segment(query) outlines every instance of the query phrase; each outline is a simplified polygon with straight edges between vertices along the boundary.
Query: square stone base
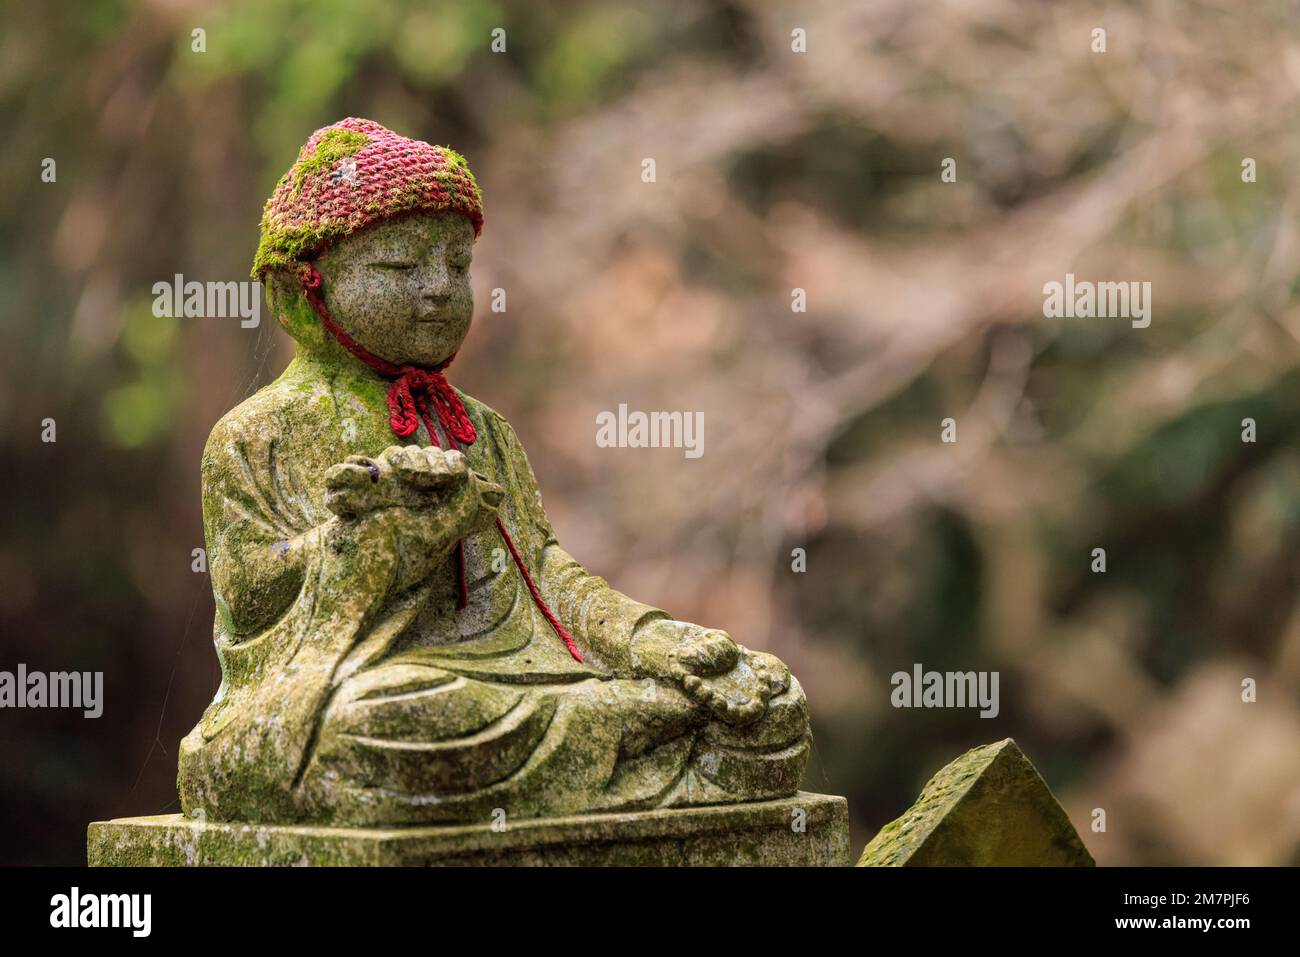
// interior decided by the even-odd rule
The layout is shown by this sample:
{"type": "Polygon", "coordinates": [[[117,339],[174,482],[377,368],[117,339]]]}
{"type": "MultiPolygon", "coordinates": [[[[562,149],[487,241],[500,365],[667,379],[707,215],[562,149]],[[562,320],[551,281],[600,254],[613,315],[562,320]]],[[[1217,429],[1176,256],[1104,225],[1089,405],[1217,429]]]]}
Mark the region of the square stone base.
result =
{"type": "Polygon", "coordinates": [[[198,822],[178,814],[95,822],[88,826],[88,862],[91,866],[362,865],[395,866],[461,865],[696,866],[764,865],[777,866],[845,866],[850,863],[846,799],[801,791],[789,799],[741,804],[521,820],[494,831],[491,825],[410,827],[375,829],[198,822]]]}

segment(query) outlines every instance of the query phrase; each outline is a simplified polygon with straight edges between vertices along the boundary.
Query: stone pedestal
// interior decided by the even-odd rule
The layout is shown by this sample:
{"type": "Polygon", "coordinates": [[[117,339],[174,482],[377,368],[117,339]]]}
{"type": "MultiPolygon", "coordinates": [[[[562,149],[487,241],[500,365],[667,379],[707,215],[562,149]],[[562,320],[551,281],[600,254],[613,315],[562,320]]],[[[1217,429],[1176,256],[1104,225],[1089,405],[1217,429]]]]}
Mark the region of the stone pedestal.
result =
{"type": "Polygon", "coordinates": [[[89,824],[87,861],[91,866],[354,865],[405,866],[449,865],[716,866],[743,865],[802,866],[844,866],[850,863],[847,806],[844,798],[801,792],[788,799],[741,804],[511,821],[495,831],[491,824],[371,829],[199,822],[179,815],[127,818],[89,824]]]}

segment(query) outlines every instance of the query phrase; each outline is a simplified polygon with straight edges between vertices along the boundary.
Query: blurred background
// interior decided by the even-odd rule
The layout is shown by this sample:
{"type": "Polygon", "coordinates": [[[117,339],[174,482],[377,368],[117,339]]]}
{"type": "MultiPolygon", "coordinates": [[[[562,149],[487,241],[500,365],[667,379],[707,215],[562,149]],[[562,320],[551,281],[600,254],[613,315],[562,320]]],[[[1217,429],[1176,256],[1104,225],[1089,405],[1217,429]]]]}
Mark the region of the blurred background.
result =
{"type": "Polygon", "coordinates": [[[0,859],[5,863],[83,863],[87,821],[176,810],[175,749],[218,687],[209,581],[190,567],[200,545],[198,456],[215,420],[280,372],[292,351],[273,320],[154,318],[152,283],[247,279],[263,201],[313,129],[352,114],[464,152],[484,192],[486,224],[473,267],[479,317],[451,379],[510,419],[526,445],[565,547],[626,593],[780,655],[806,686],[817,740],[805,788],[849,796],[855,850],[911,803],[930,774],[971,746],[1013,735],[1056,791],[1100,864],[1300,864],[1300,179],[1300,14],[1293,2],[802,2],[271,0],[252,2],[0,2],[0,333],[0,523],[0,669],[104,671],[106,712],[0,711],[0,859]],[[1001,672],[1001,714],[891,708],[891,673],[925,668],[1001,672]],[[703,411],[705,454],[596,447],[595,415],[625,402],[631,409],[703,411]],[[1042,285],[1077,278],[1153,283],[1153,322],[1044,319],[1042,285]],[[945,416],[958,422],[957,444],[938,441],[945,416]],[[57,420],[57,443],[39,441],[44,418],[57,420]],[[508,290],[506,313],[488,308],[495,287],[508,290]],[[1107,549],[1107,573],[1089,571],[1096,547],[1107,549]],[[1257,681],[1258,701],[1242,703],[1242,679],[1257,681]],[[1092,808],[1106,809],[1106,832],[1091,832],[1092,808]],[[956,160],[957,182],[941,182],[943,159],[956,160]],[[489,50],[496,27],[506,29],[506,53],[489,50]],[[806,549],[807,572],[791,571],[794,548],[806,549]],[[1257,442],[1241,441],[1245,417],[1257,421],[1257,442]],[[791,311],[793,289],[806,290],[807,312],[791,311]],[[57,181],[41,182],[43,159],[56,160],[57,181]],[[1242,182],[1242,159],[1255,160],[1258,181],[1242,182]],[[655,159],[657,182],[641,182],[644,158],[655,159]],[[1106,53],[1092,52],[1095,27],[1106,29],[1106,53]]]}

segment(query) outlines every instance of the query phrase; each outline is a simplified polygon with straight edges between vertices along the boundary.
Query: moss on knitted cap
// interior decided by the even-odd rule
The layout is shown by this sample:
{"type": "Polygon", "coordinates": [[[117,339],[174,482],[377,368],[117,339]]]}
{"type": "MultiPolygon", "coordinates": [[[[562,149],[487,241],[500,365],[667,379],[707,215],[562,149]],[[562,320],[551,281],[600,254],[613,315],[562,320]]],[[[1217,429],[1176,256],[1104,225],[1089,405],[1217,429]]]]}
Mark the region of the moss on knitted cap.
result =
{"type": "Polygon", "coordinates": [[[326,131],[320,138],[312,155],[308,158],[299,160],[293,169],[294,195],[298,195],[310,175],[321,175],[331,170],[336,162],[353,155],[371,142],[370,137],[363,133],[345,129],[333,128],[326,131]]]}
{"type": "Polygon", "coordinates": [[[479,236],[483,221],[481,193],[464,157],[453,149],[403,137],[370,120],[349,118],[316,131],[302,148],[294,165],[280,180],[264,208],[259,245],[252,269],[253,278],[260,279],[271,270],[288,267],[315,256],[341,237],[407,212],[453,212],[468,218],[479,236]]]}

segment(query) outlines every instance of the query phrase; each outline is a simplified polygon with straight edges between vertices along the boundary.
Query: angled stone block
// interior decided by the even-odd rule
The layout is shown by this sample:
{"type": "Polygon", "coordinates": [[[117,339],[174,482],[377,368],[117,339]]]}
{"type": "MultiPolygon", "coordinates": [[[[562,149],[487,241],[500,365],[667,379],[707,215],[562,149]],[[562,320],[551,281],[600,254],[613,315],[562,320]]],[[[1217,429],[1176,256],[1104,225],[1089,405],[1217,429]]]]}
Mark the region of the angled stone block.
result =
{"type": "Polygon", "coordinates": [[[971,750],[942,769],[926,785],[916,803],[898,819],[885,826],[866,847],[857,866],[1094,866],[1094,861],[1044,780],[1011,738],[971,750]]]}

